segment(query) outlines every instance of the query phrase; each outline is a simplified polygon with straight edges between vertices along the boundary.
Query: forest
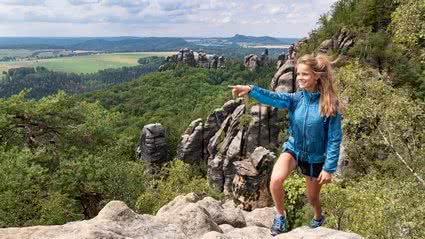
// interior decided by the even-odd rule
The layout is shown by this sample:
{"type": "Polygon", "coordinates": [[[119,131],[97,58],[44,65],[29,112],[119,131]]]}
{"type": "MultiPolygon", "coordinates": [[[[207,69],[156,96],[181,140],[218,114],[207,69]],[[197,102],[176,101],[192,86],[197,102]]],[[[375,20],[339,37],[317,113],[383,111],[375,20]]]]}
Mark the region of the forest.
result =
{"type": "MultiPolygon", "coordinates": [[[[134,80],[127,77],[129,68],[107,71],[85,76],[50,72],[46,69],[25,69],[8,72],[9,78],[0,89],[4,98],[0,98],[0,208],[0,227],[61,224],[72,221],[92,218],[110,200],[121,200],[138,213],[153,213],[176,196],[190,192],[202,192],[219,199],[224,196],[208,187],[205,170],[174,160],[177,145],[184,131],[193,119],[204,118],[232,97],[227,85],[252,84],[267,88],[276,70],[274,64],[262,66],[258,71],[250,72],[239,58],[228,58],[224,69],[191,68],[183,65],[161,72],[152,72],[148,66],[158,64],[154,61],[135,67],[141,76],[134,80]],[[160,123],[167,129],[168,164],[163,168],[159,177],[152,178],[143,174],[144,163],[135,160],[134,151],[141,129],[148,123],[160,123]],[[30,84],[32,91],[22,89],[20,84],[30,84]],[[49,76],[61,79],[49,82],[49,76]],[[62,84],[60,92],[55,84],[62,84]]],[[[355,232],[367,238],[425,238],[425,203],[425,147],[425,2],[414,0],[337,0],[329,12],[323,14],[318,20],[319,26],[310,33],[307,42],[302,45],[298,55],[319,53],[320,43],[347,28],[355,37],[353,48],[327,53],[334,58],[341,54],[347,55],[347,61],[335,68],[335,79],[339,97],[344,105],[343,117],[344,151],[349,162],[341,177],[324,187],[321,199],[327,218],[326,227],[355,232]]],[[[300,226],[313,215],[304,195],[304,178],[293,174],[284,185],[287,197],[286,206],[291,229],[300,226]]]]}

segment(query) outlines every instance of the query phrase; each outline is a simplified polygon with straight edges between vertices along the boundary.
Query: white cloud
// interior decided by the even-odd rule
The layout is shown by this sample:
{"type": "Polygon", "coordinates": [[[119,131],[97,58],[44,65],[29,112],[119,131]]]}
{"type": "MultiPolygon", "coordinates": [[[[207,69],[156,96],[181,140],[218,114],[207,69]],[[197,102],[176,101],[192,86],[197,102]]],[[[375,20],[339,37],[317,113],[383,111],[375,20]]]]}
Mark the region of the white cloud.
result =
{"type": "Polygon", "coordinates": [[[38,5],[44,5],[46,1],[47,0],[0,0],[0,5],[19,5],[23,6],[38,5]]]}
{"type": "Polygon", "coordinates": [[[266,0],[259,2],[254,0],[132,0],[17,0],[0,0],[0,35],[5,36],[27,35],[48,36],[70,36],[74,35],[83,36],[137,35],[150,36],[231,36],[237,33],[258,36],[266,35],[284,37],[303,37],[314,28],[320,15],[328,11],[335,0],[266,0]]]}

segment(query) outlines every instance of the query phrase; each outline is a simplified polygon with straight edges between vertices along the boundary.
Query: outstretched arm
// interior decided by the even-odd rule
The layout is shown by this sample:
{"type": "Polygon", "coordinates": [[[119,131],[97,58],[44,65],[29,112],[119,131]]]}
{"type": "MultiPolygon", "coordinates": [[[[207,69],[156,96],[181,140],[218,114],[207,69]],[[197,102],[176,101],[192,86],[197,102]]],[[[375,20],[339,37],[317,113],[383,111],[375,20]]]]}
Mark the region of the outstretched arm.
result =
{"type": "Polygon", "coordinates": [[[278,108],[289,108],[289,107],[293,100],[293,94],[291,93],[279,92],[275,92],[271,91],[258,87],[254,85],[237,85],[235,86],[229,86],[232,90],[233,96],[242,96],[246,94],[251,97],[255,99],[260,103],[265,104],[278,108]]]}

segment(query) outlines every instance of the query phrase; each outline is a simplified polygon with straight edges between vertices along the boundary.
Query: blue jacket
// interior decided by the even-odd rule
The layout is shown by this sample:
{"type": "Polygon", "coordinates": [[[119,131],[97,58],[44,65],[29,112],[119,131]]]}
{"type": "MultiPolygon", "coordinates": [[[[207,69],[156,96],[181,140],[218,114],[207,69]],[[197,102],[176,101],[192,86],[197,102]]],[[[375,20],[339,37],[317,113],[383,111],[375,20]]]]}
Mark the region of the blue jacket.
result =
{"type": "Polygon", "coordinates": [[[319,111],[319,106],[320,92],[314,92],[311,93],[304,90],[293,93],[275,92],[251,85],[252,89],[248,95],[252,97],[262,104],[266,104],[278,108],[288,108],[288,113],[289,127],[288,131],[290,135],[288,141],[283,144],[282,151],[289,149],[296,153],[296,161],[301,160],[311,163],[320,163],[324,162],[323,170],[327,172],[332,173],[336,171],[342,138],[341,123],[341,115],[339,112],[330,117],[321,117],[319,111]]]}

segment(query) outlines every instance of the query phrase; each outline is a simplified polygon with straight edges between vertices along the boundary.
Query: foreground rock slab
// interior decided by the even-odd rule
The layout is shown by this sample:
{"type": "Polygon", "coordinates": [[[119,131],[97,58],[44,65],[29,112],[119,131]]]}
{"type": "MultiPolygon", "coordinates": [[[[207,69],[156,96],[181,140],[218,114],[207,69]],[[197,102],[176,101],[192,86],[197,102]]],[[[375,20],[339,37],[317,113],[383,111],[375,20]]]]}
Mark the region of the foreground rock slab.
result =
{"type": "MultiPolygon", "coordinates": [[[[269,229],[273,214],[273,208],[256,209],[251,212],[247,212],[237,207],[233,207],[231,203],[223,203],[210,197],[202,197],[193,193],[183,196],[179,196],[159,210],[156,216],[143,214],[137,214],[120,201],[111,201],[102,209],[96,217],[90,220],[71,222],[64,225],[46,226],[40,226],[0,229],[0,239],[7,239],[167,239],[193,239],[197,238],[210,239],[254,239],[271,238],[269,229]]],[[[285,239],[289,238],[296,239],[361,239],[360,235],[324,228],[310,229],[306,227],[302,227],[276,237],[278,239],[285,239]]]]}

